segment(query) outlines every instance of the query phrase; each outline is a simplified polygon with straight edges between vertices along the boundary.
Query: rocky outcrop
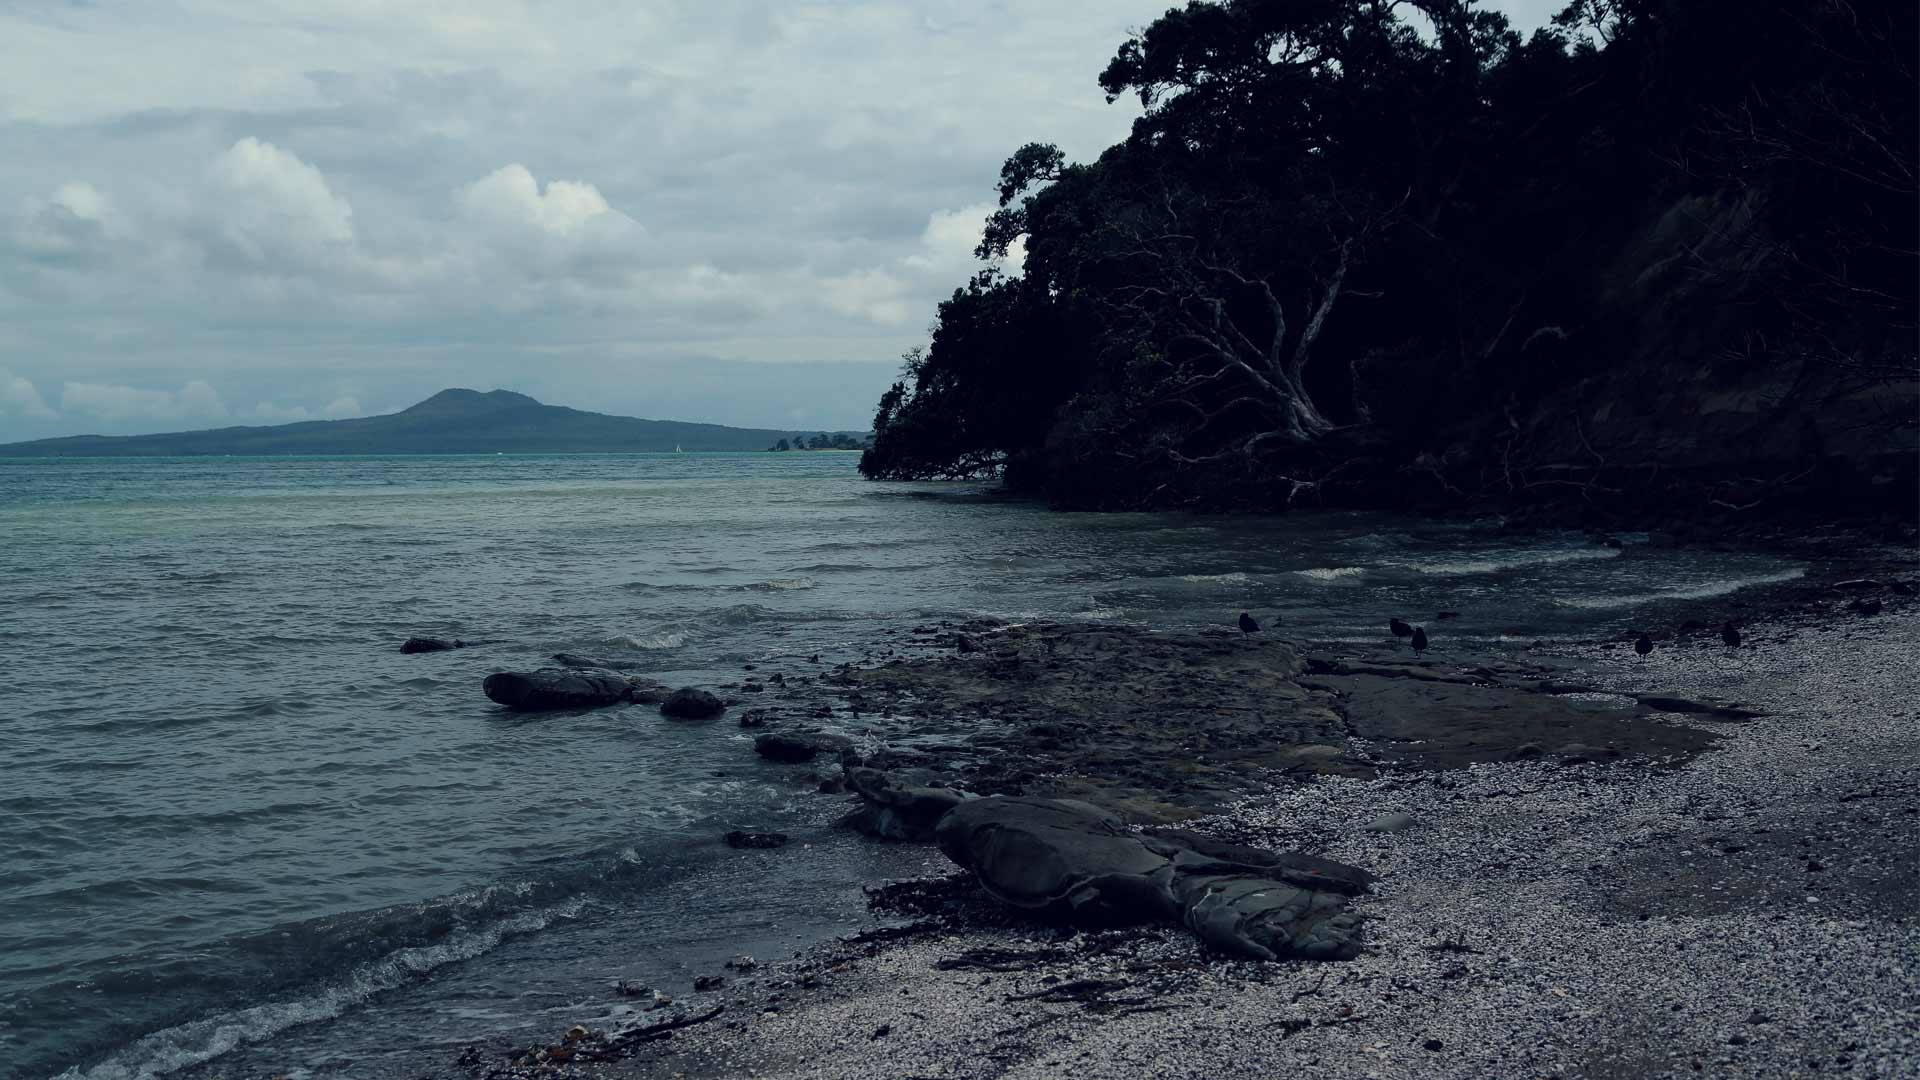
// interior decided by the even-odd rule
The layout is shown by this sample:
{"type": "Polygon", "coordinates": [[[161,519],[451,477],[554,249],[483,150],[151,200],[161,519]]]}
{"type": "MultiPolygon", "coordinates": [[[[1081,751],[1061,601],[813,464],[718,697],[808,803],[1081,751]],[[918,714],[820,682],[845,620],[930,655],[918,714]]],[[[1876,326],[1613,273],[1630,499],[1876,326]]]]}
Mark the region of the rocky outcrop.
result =
{"type": "Polygon", "coordinates": [[[649,689],[651,685],[611,671],[558,668],[545,668],[529,672],[500,672],[487,676],[482,688],[490,700],[513,709],[530,711],[587,708],[632,702],[636,694],[649,689]]]}
{"type": "Polygon", "coordinates": [[[406,640],[400,647],[399,651],[403,654],[414,654],[445,651],[468,647],[470,643],[457,639],[446,639],[419,637],[413,637],[406,640]]]}
{"type": "Polygon", "coordinates": [[[725,703],[715,695],[706,690],[692,687],[683,687],[672,692],[660,706],[660,712],[667,717],[686,719],[705,719],[718,715],[726,709],[725,703]]]}
{"type": "Polygon", "coordinates": [[[1265,960],[1282,958],[1347,959],[1359,953],[1362,918],[1348,907],[1348,897],[1365,890],[1373,878],[1363,870],[1302,855],[1285,855],[1213,841],[1182,832],[1134,832],[1093,806],[1073,800],[997,797],[962,801],[940,819],[934,831],[941,850],[958,865],[974,873],[988,893],[1013,906],[1060,915],[1082,925],[1117,925],[1170,921],[1180,923],[1222,952],[1265,960]]]}
{"type": "Polygon", "coordinates": [[[879,839],[922,842],[932,840],[936,824],[949,810],[976,796],[953,788],[901,785],[879,770],[860,767],[849,767],[844,770],[846,785],[862,799],[862,806],[841,820],[842,824],[879,839]]]}
{"type": "Polygon", "coordinates": [[[796,763],[811,761],[821,752],[838,753],[849,751],[852,746],[851,740],[843,736],[817,732],[773,732],[758,736],[754,741],[754,750],[761,756],[777,762],[796,763]]]}

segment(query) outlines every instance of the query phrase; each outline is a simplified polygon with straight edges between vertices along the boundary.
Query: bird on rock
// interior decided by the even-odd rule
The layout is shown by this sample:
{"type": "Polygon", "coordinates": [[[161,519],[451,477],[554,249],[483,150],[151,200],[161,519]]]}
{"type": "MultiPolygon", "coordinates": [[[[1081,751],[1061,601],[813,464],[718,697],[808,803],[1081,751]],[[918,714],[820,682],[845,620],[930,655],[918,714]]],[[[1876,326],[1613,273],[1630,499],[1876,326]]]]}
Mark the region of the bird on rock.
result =
{"type": "Polygon", "coordinates": [[[1416,653],[1424,651],[1428,646],[1428,638],[1424,628],[1414,627],[1411,634],[1411,646],[1416,653]]]}
{"type": "Polygon", "coordinates": [[[1241,612],[1238,618],[1238,626],[1243,634],[1249,634],[1260,632],[1261,627],[1247,612],[1241,612]]]}
{"type": "Polygon", "coordinates": [[[1652,641],[1648,635],[1642,633],[1637,640],[1634,645],[1635,652],[1641,656],[1647,656],[1653,649],[1652,641]]]}
{"type": "Polygon", "coordinates": [[[1409,637],[1415,632],[1414,628],[1399,618],[1392,617],[1389,624],[1392,634],[1396,637],[1409,637]]]}
{"type": "Polygon", "coordinates": [[[1721,632],[1722,640],[1730,647],[1736,648],[1740,646],[1742,638],[1739,632],[1730,620],[1724,623],[1721,632]]]}

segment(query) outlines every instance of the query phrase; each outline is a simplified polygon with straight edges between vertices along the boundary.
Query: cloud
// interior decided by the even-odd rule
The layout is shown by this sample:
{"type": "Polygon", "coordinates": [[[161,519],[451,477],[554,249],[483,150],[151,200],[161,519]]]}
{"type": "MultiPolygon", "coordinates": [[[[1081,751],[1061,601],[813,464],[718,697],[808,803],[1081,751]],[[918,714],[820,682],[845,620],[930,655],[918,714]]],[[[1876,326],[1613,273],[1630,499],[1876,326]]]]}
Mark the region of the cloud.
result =
{"type": "Polygon", "coordinates": [[[61,395],[61,410],[69,415],[77,414],[113,423],[128,421],[176,421],[227,418],[228,411],[217,392],[204,380],[189,380],[179,391],[141,389],[121,384],[66,382],[61,395]]]}
{"type": "Polygon", "coordinates": [[[70,181],[57,187],[49,198],[27,198],[16,221],[13,236],[15,247],[30,259],[52,263],[77,264],[99,256],[107,248],[113,210],[110,200],[91,184],[81,181],[70,181]]]}
{"type": "Polygon", "coordinates": [[[58,414],[46,404],[31,381],[4,368],[0,368],[0,416],[12,416],[48,420],[57,418],[58,414]]]}
{"type": "Polygon", "coordinates": [[[311,418],[310,414],[304,406],[283,406],[267,401],[260,401],[245,415],[250,418],[261,420],[268,424],[279,424],[306,420],[311,418]]]}
{"type": "Polygon", "coordinates": [[[294,264],[331,259],[350,253],[355,241],[353,209],[348,201],[334,192],[319,169],[271,143],[250,136],[237,141],[214,161],[208,171],[210,204],[203,208],[211,216],[213,234],[225,249],[249,264],[294,264]]]}
{"type": "Polygon", "coordinates": [[[576,277],[617,282],[635,267],[642,252],[643,229],[635,220],[611,207],[596,185],[578,180],[549,180],[543,187],[526,166],[513,162],[456,191],[454,201],[462,223],[471,238],[503,259],[503,267],[516,274],[576,277]]]}
{"type": "Polygon", "coordinates": [[[354,418],[366,414],[357,398],[350,396],[339,396],[332,401],[321,410],[321,417],[327,419],[337,419],[354,418]]]}

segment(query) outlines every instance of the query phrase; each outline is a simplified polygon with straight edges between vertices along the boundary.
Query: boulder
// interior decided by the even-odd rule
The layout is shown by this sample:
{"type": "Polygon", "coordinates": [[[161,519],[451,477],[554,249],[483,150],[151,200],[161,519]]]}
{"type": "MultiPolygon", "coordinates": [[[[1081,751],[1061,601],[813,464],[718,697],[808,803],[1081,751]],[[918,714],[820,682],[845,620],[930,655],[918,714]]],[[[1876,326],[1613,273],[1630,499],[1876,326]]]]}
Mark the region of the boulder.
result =
{"type": "Polygon", "coordinates": [[[962,801],[941,818],[933,831],[943,854],[977,876],[986,892],[1015,907],[1058,914],[1083,925],[1116,925],[1169,921],[1182,923],[1215,949],[1264,961],[1292,955],[1315,959],[1347,959],[1359,953],[1362,917],[1348,908],[1348,897],[1366,889],[1372,878],[1364,871],[1325,860],[1240,847],[1176,832],[1136,833],[1091,805],[1070,800],[999,796],[962,801]]]}
{"type": "Polygon", "coordinates": [[[734,830],[725,834],[724,840],[729,847],[740,849],[770,849],[784,846],[789,839],[785,834],[766,832],[749,832],[741,830],[734,830]]]}
{"type": "Polygon", "coordinates": [[[1388,812],[1375,817],[1364,827],[1365,831],[1380,833],[1393,833],[1405,831],[1415,825],[1415,820],[1410,814],[1403,812],[1388,812]]]}
{"type": "Polygon", "coordinates": [[[704,719],[717,715],[725,710],[726,706],[717,696],[705,690],[692,687],[683,687],[672,692],[660,706],[660,712],[665,716],[686,719],[704,719]]]}
{"type": "Polygon", "coordinates": [[[489,699],[510,708],[530,711],[583,708],[628,703],[636,687],[627,677],[611,671],[546,668],[528,672],[500,672],[487,676],[482,688],[489,699]]]}
{"type": "Polygon", "coordinates": [[[977,797],[969,793],[950,788],[901,785],[884,773],[873,768],[849,767],[844,769],[845,785],[861,798],[862,806],[841,820],[841,824],[880,839],[922,842],[933,839],[935,826],[941,817],[962,802],[977,797]]]}
{"type": "Polygon", "coordinates": [[[403,654],[413,654],[444,651],[467,647],[469,643],[456,639],[446,639],[414,637],[406,640],[401,646],[399,651],[403,654]]]}
{"type": "Polygon", "coordinates": [[[846,737],[817,732],[772,732],[755,737],[754,744],[755,752],[771,760],[787,763],[797,763],[809,761],[822,752],[843,752],[851,749],[852,741],[846,737]]]}

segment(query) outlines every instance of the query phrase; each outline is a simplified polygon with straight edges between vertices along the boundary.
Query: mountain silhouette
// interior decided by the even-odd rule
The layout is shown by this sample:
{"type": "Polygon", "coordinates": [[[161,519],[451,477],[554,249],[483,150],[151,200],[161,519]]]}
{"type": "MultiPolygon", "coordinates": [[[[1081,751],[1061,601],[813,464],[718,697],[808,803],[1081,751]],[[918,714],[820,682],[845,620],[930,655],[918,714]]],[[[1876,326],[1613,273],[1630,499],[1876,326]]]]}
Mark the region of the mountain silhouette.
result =
{"type": "Polygon", "coordinates": [[[144,456],[334,454],[623,452],[674,451],[758,451],[794,434],[792,430],[734,428],[723,425],[622,417],[545,404],[529,396],[505,390],[485,392],[452,387],[397,413],[356,419],[308,421],[269,426],[239,426],[188,432],[127,436],[82,435],[0,444],[0,456],[144,456]]]}

